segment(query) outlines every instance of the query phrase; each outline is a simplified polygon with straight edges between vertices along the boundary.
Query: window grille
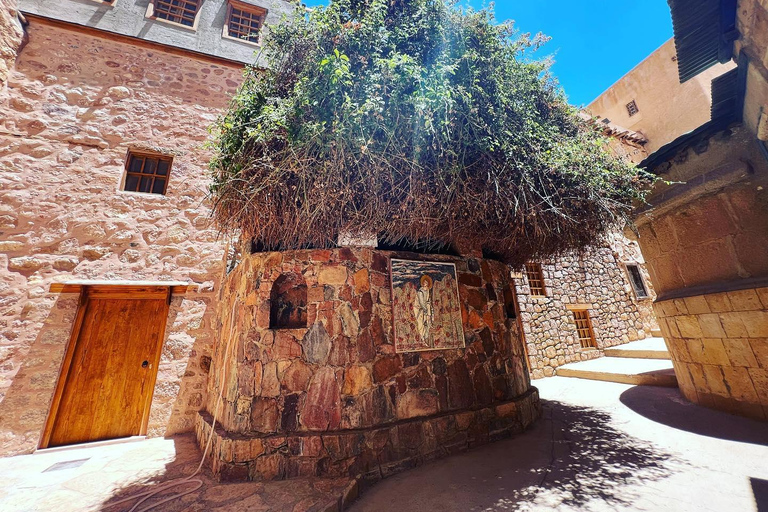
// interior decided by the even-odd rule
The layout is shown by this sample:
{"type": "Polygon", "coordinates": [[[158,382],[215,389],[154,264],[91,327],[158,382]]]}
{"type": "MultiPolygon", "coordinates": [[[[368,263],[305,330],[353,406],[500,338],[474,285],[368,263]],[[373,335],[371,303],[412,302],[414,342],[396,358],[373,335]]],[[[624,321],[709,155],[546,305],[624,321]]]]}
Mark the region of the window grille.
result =
{"type": "Polygon", "coordinates": [[[154,0],[154,17],[191,27],[195,25],[195,20],[200,4],[200,0],[154,0]]]}
{"type": "Polygon", "coordinates": [[[575,310],[573,311],[578,337],[582,348],[597,348],[596,341],[590,316],[588,310],[575,310]]]}
{"type": "Polygon", "coordinates": [[[165,156],[144,154],[129,152],[126,168],[126,174],[124,190],[129,191],[159,194],[165,194],[167,187],[170,170],[173,158],[165,156]]]}
{"type": "Polygon", "coordinates": [[[630,101],[626,106],[629,116],[631,117],[638,113],[639,111],[635,100],[630,101]]]}
{"type": "Polygon", "coordinates": [[[531,295],[536,296],[546,296],[546,291],[541,264],[537,263],[525,263],[525,269],[529,284],[531,295]]]}
{"type": "Polygon", "coordinates": [[[238,2],[230,2],[227,26],[227,33],[230,37],[256,43],[259,42],[261,29],[263,25],[266,11],[253,6],[249,6],[238,2]]]}
{"type": "Polygon", "coordinates": [[[626,267],[633,289],[637,298],[641,299],[650,297],[638,264],[628,264],[626,267]]]}

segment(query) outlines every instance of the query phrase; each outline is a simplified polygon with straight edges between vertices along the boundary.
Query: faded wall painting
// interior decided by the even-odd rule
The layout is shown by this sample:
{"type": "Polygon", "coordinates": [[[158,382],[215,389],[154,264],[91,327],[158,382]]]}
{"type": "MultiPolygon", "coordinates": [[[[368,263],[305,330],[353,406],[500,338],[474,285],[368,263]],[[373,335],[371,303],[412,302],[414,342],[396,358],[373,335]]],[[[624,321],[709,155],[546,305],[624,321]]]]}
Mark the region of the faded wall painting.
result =
{"type": "Polygon", "coordinates": [[[391,269],[395,346],[397,353],[460,348],[465,347],[455,265],[450,263],[415,261],[391,259],[391,269]]]}

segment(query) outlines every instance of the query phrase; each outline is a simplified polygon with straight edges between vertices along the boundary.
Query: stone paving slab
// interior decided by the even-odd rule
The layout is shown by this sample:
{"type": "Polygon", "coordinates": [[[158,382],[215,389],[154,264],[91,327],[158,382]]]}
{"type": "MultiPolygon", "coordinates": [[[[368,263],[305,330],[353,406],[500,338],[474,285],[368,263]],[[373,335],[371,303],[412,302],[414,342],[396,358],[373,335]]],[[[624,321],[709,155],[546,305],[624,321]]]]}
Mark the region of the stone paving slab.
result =
{"type": "MultiPolygon", "coordinates": [[[[201,455],[192,436],[185,435],[167,439],[154,439],[115,444],[107,446],[87,447],[6,458],[0,458],[0,475],[3,481],[0,487],[0,510],[7,512],[55,511],[60,512],[110,511],[119,512],[130,510],[135,501],[109,506],[122,498],[148,490],[154,490],[163,482],[192,474],[198,466],[201,455]]],[[[304,479],[278,482],[223,484],[217,483],[205,469],[198,477],[204,483],[201,488],[176,500],[161,505],[154,510],[165,512],[204,511],[323,512],[337,510],[341,498],[352,489],[350,479],[304,479]]],[[[188,485],[162,493],[141,505],[140,510],[174,492],[190,489],[188,485]]]]}
{"type": "Polygon", "coordinates": [[[663,338],[653,337],[605,349],[603,353],[607,356],[620,357],[659,359],[670,359],[668,349],[663,338]]]}
{"type": "Polygon", "coordinates": [[[438,510],[442,512],[573,511],[765,512],[768,507],[768,426],[764,423],[703,408],[685,401],[676,389],[629,385],[555,377],[537,381],[543,400],[545,417],[533,429],[518,437],[493,444],[395,476],[366,491],[352,507],[352,512],[420,512],[438,510]]]}
{"type": "Polygon", "coordinates": [[[677,382],[671,360],[616,357],[605,357],[597,359],[569,364],[559,367],[556,371],[559,377],[571,377],[638,385],[651,385],[673,387],[677,387],[677,382]]]}

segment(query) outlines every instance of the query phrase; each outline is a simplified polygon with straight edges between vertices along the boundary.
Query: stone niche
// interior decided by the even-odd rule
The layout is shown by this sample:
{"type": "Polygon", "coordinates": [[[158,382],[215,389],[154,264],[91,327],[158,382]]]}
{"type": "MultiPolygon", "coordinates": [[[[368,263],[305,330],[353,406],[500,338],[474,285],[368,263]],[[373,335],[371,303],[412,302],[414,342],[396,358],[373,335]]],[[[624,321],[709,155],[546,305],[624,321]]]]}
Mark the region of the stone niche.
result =
{"type": "Polygon", "coordinates": [[[422,255],[361,248],[249,254],[228,276],[221,290],[218,330],[220,334],[211,371],[207,410],[199,414],[195,429],[202,448],[210,436],[214,414],[217,420],[209,460],[215,476],[223,480],[267,480],[306,476],[352,476],[370,482],[415,465],[524,431],[540,414],[538,391],[531,386],[516,320],[508,318],[505,289],[511,285],[509,268],[495,261],[439,255],[422,255]],[[466,348],[397,354],[394,347],[389,265],[392,258],[455,263],[466,348]],[[288,328],[275,329],[274,300],[301,304],[306,291],[306,326],[301,327],[301,314],[286,315],[288,328]]]}

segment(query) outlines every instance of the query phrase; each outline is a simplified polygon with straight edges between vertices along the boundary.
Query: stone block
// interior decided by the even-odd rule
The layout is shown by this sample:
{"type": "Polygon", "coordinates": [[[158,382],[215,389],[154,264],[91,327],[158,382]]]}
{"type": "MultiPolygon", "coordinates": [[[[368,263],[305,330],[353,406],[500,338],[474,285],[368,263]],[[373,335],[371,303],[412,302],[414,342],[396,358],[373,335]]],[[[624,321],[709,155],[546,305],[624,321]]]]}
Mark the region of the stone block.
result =
{"type": "Polygon", "coordinates": [[[755,357],[758,363],[758,366],[764,369],[768,369],[768,338],[756,338],[749,340],[750,346],[755,357]]]}
{"type": "Polygon", "coordinates": [[[318,283],[321,285],[336,285],[336,286],[345,284],[348,276],[346,267],[339,265],[335,266],[324,266],[320,271],[318,275],[318,283]]]}
{"type": "Polygon", "coordinates": [[[724,367],[722,370],[724,381],[730,392],[730,396],[737,400],[753,403],[759,403],[758,395],[747,368],[733,367],[724,367]]]}
{"type": "Polygon", "coordinates": [[[758,337],[768,338],[768,311],[745,311],[741,313],[741,318],[743,323],[746,328],[749,337],[754,338],[760,338],[758,337]]]}
{"type": "Polygon", "coordinates": [[[748,372],[755,388],[760,403],[764,406],[768,406],[768,369],[758,368],[749,368],[748,372]]]}
{"type": "Polygon", "coordinates": [[[732,338],[744,338],[749,337],[746,327],[742,321],[742,314],[738,312],[733,312],[729,313],[720,313],[721,324],[726,332],[727,337],[732,338]]]}
{"type": "Polygon", "coordinates": [[[705,338],[701,340],[703,349],[701,356],[702,356],[702,361],[708,364],[723,366],[730,366],[730,361],[724,347],[722,338],[705,338]]]}
{"type": "Polygon", "coordinates": [[[305,403],[300,415],[301,423],[310,430],[321,431],[338,429],[341,418],[341,402],[339,384],[336,379],[336,375],[332,368],[324,367],[318,370],[312,378],[310,382],[305,403]]]}
{"type": "Polygon", "coordinates": [[[729,338],[721,340],[728,357],[731,366],[742,367],[751,367],[756,368],[759,366],[751,347],[748,339],[729,338]]]}
{"type": "Polygon", "coordinates": [[[707,302],[709,306],[711,312],[716,313],[720,313],[733,311],[733,307],[730,303],[730,300],[726,293],[718,293],[716,294],[710,294],[705,296],[707,302]]]}
{"type": "Polygon", "coordinates": [[[762,303],[755,289],[748,289],[747,290],[743,290],[728,292],[727,294],[733,309],[733,311],[757,311],[763,309],[762,303]]]}
{"type": "Polygon", "coordinates": [[[682,338],[694,339],[702,337],[702,331],[696,316],[690,315],[674,317],[682,338]]]}
{"type": "Polygon", "coordinates": [[[718,314],[711,313],[707,314],[701,314],[698,316],[698,320],[703,337],[708,338],[725,338],[726,336],[725,332],[720,322],[720,317],[718,314]]]}
{"type": "Polygon", "coordinates": [[[331,348],[331,339],[325,327],[322,323],[315,323],[310,328],[305,335],[302,341],[303,353],[304,357],[309,363],[323,365],[327,363],[331,348]]]}
{"type": "Polygon", "coordinates": [[[689,314],[698,315],[710,313],[710,309],[705,297],[703,296],[694,296],[692,297],[686,297],[684,300],[689,314]]]}
{"type": "Polygon", "coordinates": [[[763,309],[768,310],[768,288],[758,288],[760,289],[756,289],[756,293],[757,293],[761,301],[763,308],[763,309]]]}
{"type": "Polygon", "coordinates": [[[438,413],[438,393],[434,390],[421,389],[408,391],[399,397],[397,401],[397,418],[402,419],[429,416],[438,413]]]}
{"type": "Polygon", "coordinates": [[[352,366],[346,370],[344,385],[342,390],[342,394],[356,396],[372,388],[373,384],[370,372],[368,368],[364,366],[352,366]]]}
{"type": "Polygon", "coordinates": [[[400,372],[402,366],[400,358],[397,356],[391,356],[387,357],[382,357],[375,362],[373,366],[373,375],[375,383],[380,383],[388,380],[400,372]]]}

